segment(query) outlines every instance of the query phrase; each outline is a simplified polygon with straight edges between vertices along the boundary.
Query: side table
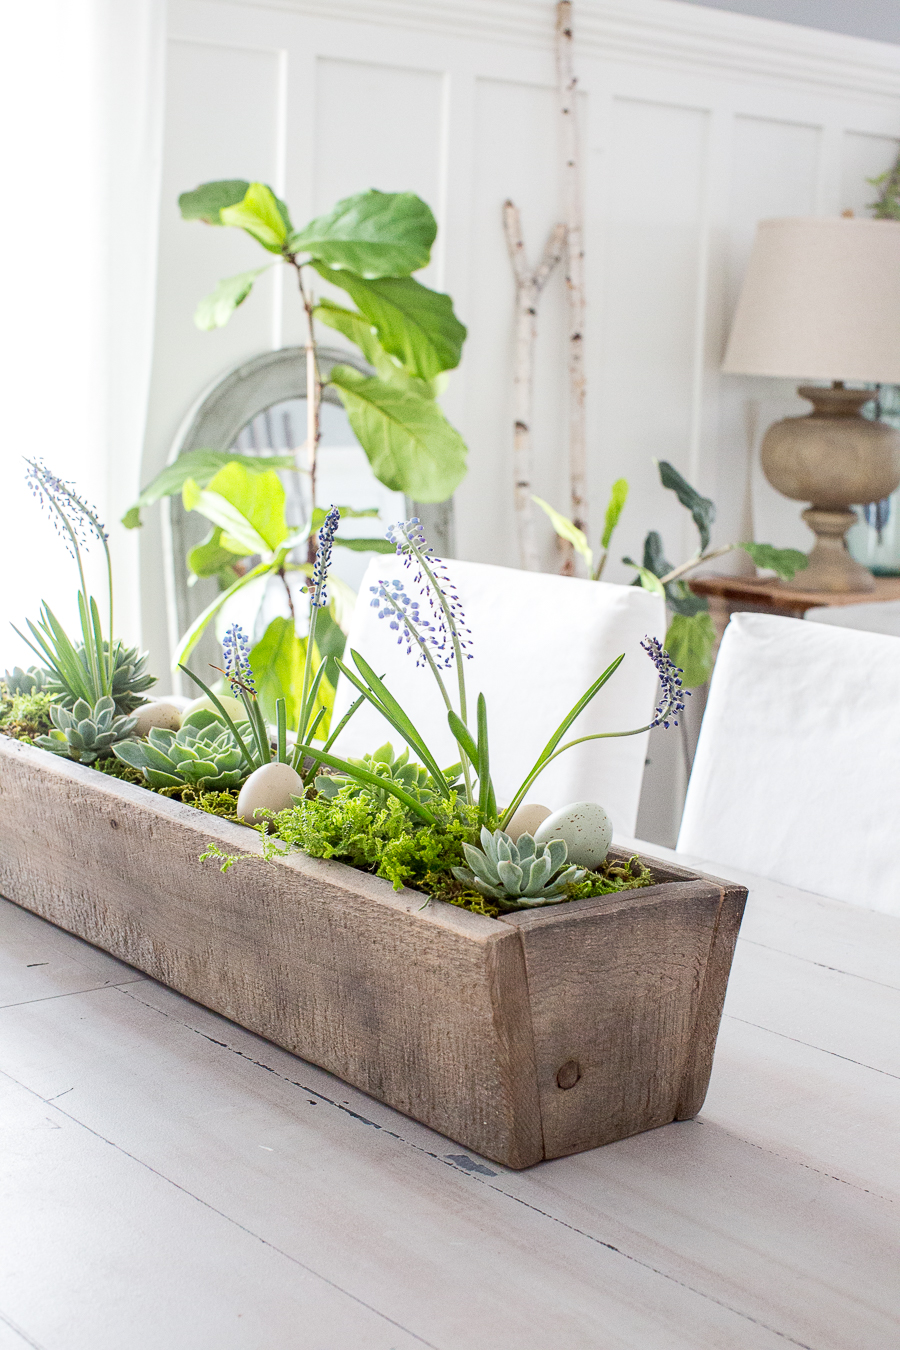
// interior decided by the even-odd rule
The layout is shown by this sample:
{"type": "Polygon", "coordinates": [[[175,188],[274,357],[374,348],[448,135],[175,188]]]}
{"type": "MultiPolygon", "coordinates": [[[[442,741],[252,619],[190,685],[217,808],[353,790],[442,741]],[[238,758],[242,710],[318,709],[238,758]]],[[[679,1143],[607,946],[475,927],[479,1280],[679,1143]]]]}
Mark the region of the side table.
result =
{"type": "Polygon", "coordinates": [[[715,627],[718,645],[731,614],[738,612],[759,612],[801,618],[806,610],[816,606],[840,606],[885,601],[900,600],[900,577],[875,577],[875,590],[859,593],[829,593],[788,589],[777,580],[711,574],[691,579],[688,584],[693,592],[708,599],[710,614],[715,627]]]}

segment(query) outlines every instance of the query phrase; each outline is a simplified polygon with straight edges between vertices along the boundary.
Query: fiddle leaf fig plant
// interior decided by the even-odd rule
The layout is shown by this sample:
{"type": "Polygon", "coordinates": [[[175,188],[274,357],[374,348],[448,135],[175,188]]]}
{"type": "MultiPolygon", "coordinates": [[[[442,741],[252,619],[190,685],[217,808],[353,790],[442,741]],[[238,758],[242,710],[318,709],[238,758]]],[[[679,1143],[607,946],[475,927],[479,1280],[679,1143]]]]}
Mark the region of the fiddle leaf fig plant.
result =
{"type": "MultiPolygon", "coordinates": [[[[427,265],[438,228],[429,206],[413,193],[364,192],[338,202],[332,210],[296,230],[287,205],[264,183],[239,179],[208,182],[178,198],[183,220],[242,230],[271,257],[260,265],[223,280],[197,307],[194,321],[203,331],[223,327],[252,293],[256,281],[273,266],[287,266],[295,278],[306,321],[307,444],[289,456],[256,456],[199,449],[181,456],[153,479],[122,520],[128,528],[141,525],[141,510],[163,497],[180,493],[184,507],[205,517],[212,526],[206,538],[187,553],[190,581],[215,577],[221,591],[183,635],[174,662],[184,663],[205,630],[238,593],[255,584],[261,605],[272,574],[284,581],[284,612],[260,634],[250,656],[265,716],[272,717],[270,688],[305,663],[308,638],[288,630],[296,618],[288,573],[312,570],[323,513],[316,500],[321,394],[326,384],[334,388],[376,478],[387,487],[420,502],[439,502],[450,496],[466,473],[466,446],[437,403],[448,372],[459,364],[467,330],[454,313],[450,297],[426,287],[411,275],[427,265]],[[372,373],[339,362],[326,373],[319,359],[316,322],[338,332],[358,349],[372,373]],[[285,493],[276,471],[294,468],[301,474],[307,519],[289,523],[285,517],[285,493]],[[342,292],[356,307],[337,303],[333,293],[342,292]],[[315,294],[322,282],[332,289],[332,295],[315,294]]],[[[316,659],[343,654],[342,616],[350,609],[336,579],[327,613],[318,616],[316,659]]],[[[357,551],[382,552],[392,549],[385,539],[337,537],[334,544],[357,551]]],[[[330,709],[334,687],[326,679],[320,689],[330,709]]],[[[377,515],[339,507],[340,516],[377,515]]]]}

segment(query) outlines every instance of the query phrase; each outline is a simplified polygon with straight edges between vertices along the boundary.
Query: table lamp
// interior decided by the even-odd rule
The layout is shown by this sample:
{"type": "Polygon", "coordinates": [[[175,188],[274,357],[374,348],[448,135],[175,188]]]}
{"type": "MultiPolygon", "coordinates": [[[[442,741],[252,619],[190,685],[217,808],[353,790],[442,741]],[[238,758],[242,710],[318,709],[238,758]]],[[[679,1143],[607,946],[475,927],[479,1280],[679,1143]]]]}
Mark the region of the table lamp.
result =
{"type": "Polygon", "coordinates": [[[806,568],[785,584],[793,589],[829,592],[857,592],[875,589],[872,574],[847,553],[843,535],[857,518],[850,507],[884,499],[900,485],[900,433],[886,424],[861,417],[860,408],[873,397],[872,390],[845,387],[845,382],[900,384],[900,221],[842,218],[764,220],[759,223],[723,363],[724,372],[833,382],[828,386],[801,383],[797,392],[814,405],[809,415],[786,418],[770,427],[762,442],[761,463],[768,481],[785,496],[811,504],[801,515],[817,538],[806,568]]]}

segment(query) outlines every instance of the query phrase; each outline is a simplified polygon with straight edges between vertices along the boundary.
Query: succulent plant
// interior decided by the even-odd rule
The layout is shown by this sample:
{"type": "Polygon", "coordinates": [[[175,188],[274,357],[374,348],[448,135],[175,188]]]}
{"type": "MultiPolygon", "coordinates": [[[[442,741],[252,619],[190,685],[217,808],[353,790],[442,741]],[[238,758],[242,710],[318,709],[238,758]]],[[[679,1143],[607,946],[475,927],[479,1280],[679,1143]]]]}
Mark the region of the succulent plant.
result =
{"type": "MultiPolygon", "coordinates": [[[[129,741],[115,747],[114,752],[117,758],[135,768],[142,770],[147,783],[154,788],[190,785],[216,791],[238,786],[252,769],[230,729],[213,713],[204,709],[198,709],[187,717],[178,732],[152,727],[146,741],[129,741]]],[[[240,723],[238,730],[249,738],[249,726],[240,723]]]]}
{"type": "Polygon", "coordinates": [[[568,887],[581,881],[586,871],[572,866],[564,867],[567,856],[567,845],[561,839],[538,845],[530,834],[522,834],[515,843],[501,829],[492,833],[483,826],[480,833],[481,849],[463,842],[463,849],[470,868],[455,867],[451,870],[456,879],[470,886],[503,908],[524,908],[556,903],[565,899],[568,887]]]}
{"type": "MultiPolygon", "coordinates": [[[[156,677],[146,672],[148,653],[140,654],[137,648],[127,648],[119,641],[114,648],[114,667],[111,693],[118,714],[127,716],[148,701],[143,695],[156,681],[156,677]]],[[[48,672],[43,672],[45,679],[44,687],[52,694],[58,696],[58,701],[63,707],[72,708],[77,698],[71,690],[48,672]]],[[[83,643],[74,647],[77,656],[88,672],[89,666],[83,643]]],[[[104,653],[108,655],[109,645],[104,639],[103,646],[104,653]]]]}
{"type": "MultiPolygon", "coordinates": [[[[433,801],[441,795],[427,769],[416,762],[410,762],[408,748],[396,757],[391,743],[387,743],[374,752],[359,759],[348,758],[346,762],[392,782],[423,802],[433,801]]],[[[364,795],[372,799],[380,806],[386,805],[390,793],[371,784],[355,780],[347,774],[320,775],[315,778],[315,785],[321,796],[334,797],[342,788],[350,789],[349,795],[356,796],[364,795]]],[[[451,782],[458,776],[459,765],[444,773],[451,782]]]]}
{"type": "Polygon", "coordinates": [[[93,707],[84,700],[78,699],[71,710],[56,704],[49,709],[53,728],[49,734],[38,737],[35,742],[39,747],[86,764],[110,753],[116,743],[129,737],[134,728],[135,720],[117,715],[114,700],[104,696],[93,707]]]}
{"type": "Polygon", "coordinates": [[[50,673],[39,666],[30,666],[26,671],[16,665],[12,671],[5,670],[2,682],[11,696],[22,694],[30,694],[46,690],[52,680],[50,673]]]}

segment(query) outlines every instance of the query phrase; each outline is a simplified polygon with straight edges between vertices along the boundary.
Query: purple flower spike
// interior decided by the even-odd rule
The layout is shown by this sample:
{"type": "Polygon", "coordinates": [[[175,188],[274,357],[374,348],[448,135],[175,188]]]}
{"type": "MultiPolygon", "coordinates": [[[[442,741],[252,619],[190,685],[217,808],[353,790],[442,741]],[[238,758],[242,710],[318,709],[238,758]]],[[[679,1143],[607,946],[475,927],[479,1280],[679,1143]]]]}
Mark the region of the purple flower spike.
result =
{"type": "Polygon", "coordinates": [[[370,603],[379,610],[379,618],[403,619],[408,654],[415,640],[422,653],[416,664],[424,664],[426,647],[437,665],[448,669],[455,663],[454,635],[466,659],[471,659],[471,637],[458,594],[442,559],[436,556],[424,537],[418,517],[391,526],[386,536],[396,547],[396,551],[413,574],[412,579],[427,604],[426,610],[421,601],[409,598],[401,581],[383,582],[371,588],[376,598],[370,603]],[[439,593],[437,594],[423,571],[422,559],[425,559],[439,593]]]}
{"type": "Polygon", "coordinates": [[[254,695],[256,691],[249,659],[250,644],[244,631],[238,623],[232,623],[227,630],[222,642],[225,673],[229,680],[233,692],[238,693],[241,688],[254,695]]]}
{"type": "Polygon", "coordinates": [[[641,645],[656,667],[659,677],[661,689],[661,697],[650,725],[651,728],[661,725],[668,729],[671,720],[672,725],[678,726],[677,715],[685,709],[684,699],[691,692],[683,690],[681,676],[684,672],[676,666],[658,639],[646,636],[641,645]]]}

